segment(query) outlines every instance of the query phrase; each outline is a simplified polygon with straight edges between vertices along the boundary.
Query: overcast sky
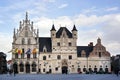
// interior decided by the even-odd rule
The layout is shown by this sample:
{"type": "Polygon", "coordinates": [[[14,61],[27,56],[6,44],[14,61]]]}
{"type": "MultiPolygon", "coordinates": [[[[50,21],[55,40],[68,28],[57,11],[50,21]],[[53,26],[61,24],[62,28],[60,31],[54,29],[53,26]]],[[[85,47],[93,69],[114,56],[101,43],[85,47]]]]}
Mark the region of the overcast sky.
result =
{"type": "Polygon", "coordinates": [[[7,60],[10,59],[11,59],[11,53],[6,53],[12,49],[13,31],[14,28],[18,28],[19,26],[19,22],[25,19],[25,15],[26,11],[27,11],[29,15],[29,19],[34,22],[34,28],[39,28],[40,32],[40,37],[49,37],[50,35],[50,30],[53,23],[55,24],[55,27],[57,31],[62,25],[62,27],[66,27],[71,31],[72,28],[75,23],[77,30],[78,28],[78,40],[77,45],[80,46],[87,46],[89,42],[93,42],[95,46],[97,38],[100,37],[102,41],[102,43],[111,54],[112,55],[120,54],[120,0],[0,0],[0,50],[1,52],[5,52],[7,55],[7,60]]]}

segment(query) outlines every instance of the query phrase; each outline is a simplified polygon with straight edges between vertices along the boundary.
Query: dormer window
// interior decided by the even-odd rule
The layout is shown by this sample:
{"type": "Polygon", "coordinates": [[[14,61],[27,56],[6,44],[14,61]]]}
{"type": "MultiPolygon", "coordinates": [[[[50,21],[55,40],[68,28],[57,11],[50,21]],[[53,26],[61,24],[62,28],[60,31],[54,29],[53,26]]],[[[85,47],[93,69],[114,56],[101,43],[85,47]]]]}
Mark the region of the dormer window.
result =
{"type": "Polygon", "coordinates": [[[45,45],[43,48],[43,52],[46,53],[47,51],[47,49],[45,45]]]}

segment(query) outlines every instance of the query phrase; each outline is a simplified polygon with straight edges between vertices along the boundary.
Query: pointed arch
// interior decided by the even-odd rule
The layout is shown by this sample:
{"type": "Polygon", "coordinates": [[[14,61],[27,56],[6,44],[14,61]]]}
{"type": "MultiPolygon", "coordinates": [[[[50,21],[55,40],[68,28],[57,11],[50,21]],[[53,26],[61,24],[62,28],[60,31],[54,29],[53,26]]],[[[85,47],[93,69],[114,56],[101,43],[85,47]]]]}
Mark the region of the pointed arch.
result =
{"type": "Polygon", "coordinates": [[[25,44],[25,40],[26,39],[22,38],[22,44],[25,44]]]}
{"type": "Polygon", "coordinates": [[[28,62],[27,61],[25,65],[26,69],[26,73],[30,73],[30,63],[28,62]]]}
{"type": "Polygon", "coordinates": [[[31,66],[32,66],[32,72],[36,72],[36,66],[37,66],[35,62],[33,62],[31,66]]]}
{"type": "Polygon", "coordinates": [[[22,61],[19,65],[20,69],[20,72],[24,72],[24,65],[22,61]]]}

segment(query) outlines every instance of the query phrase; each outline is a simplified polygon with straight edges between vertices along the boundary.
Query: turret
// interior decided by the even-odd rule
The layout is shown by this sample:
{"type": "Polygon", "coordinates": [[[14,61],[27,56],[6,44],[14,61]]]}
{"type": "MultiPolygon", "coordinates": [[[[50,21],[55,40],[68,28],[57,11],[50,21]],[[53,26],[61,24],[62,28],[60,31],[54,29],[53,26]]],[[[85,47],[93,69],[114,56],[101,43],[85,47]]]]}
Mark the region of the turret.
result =
{"type": "Polygon", "coordinates": [[[72,31],[72,37],[77,39],[77,30],[75,25],[74,24],[72,31]]]}
{"type": "Polygon", "coordinates": [[[101,39],[99,37],[97,40],[97,44],[101,44],[101,39]]]}
{"type": "Polygon", "coordinates": [[[56,36],[56,30],[54,24],[52,25],[51,34],[51,38],[55,38],[56,36]]]}
{"type": "Polygon", "coordinates": [[[23,29],[22,28],[22,22],[20,20],[19,30],[23,29]]]}
{"type": "Polygon", "coordinates": [[[14,27],[13,36],[13,43],[16,39],[16,34],[15,29],[14,27]]]}
{"type": "Polygon", "coordinates": [[[31,29],[33,32],[33,20],[31,23],[31,29]]]}

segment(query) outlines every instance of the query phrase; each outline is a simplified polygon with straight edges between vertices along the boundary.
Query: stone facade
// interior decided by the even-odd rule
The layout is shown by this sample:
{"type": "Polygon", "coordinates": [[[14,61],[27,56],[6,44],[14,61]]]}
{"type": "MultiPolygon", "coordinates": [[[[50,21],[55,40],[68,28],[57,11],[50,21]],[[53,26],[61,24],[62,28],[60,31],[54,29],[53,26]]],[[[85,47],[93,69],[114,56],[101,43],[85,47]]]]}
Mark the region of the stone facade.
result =
{"type": "Polygon", "coordinates": [[[70,31],[65,27],[60,27],[60,28],[57,32],[53,23],[52,28],[50,31],[51,33],[51,37],[39,37],[39,31],[37,28],[37,32],[34,28],[33,30],[33,22],[30,22],[30,20],[28,20],[28,14],[26,13],[25,21],[24,19],[22,23],[20,20],[20,26],[18,30],[17,29],[17,33],[15,29],[14,30],[13,41],[12,46],[13,52],[12,57],[14,66],[14,70],[19,73],[23,74],[24,73],[40,73],[44,74],[48,73],[52,73],[56,74],[57,73],[73,73],[84,72],[82,73],[89,71],[95,72],[102,71],[106,71],[110,72],[111,71],[110,62],[110,54],[102,44],[100,38],[97,39],[97,43],[94,47],[93,44],[94,43],[91,43],[87,46],[77,46],[77,39],[78,39],[76,26],[74,24],[72,31],[70,31]]]}

